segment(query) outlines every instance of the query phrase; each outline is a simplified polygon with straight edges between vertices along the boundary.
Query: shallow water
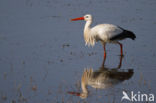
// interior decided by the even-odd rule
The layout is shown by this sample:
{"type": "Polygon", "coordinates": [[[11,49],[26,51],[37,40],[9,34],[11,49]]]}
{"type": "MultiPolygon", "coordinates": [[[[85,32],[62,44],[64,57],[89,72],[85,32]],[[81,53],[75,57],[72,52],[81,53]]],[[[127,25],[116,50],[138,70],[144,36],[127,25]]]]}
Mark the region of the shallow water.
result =
{"type": "MultiPolygon", "coordinates": [[[[92,0],[80,1],[76,1],[70,0],[66,1],[58,0],[16,0],[12,1],[6,0],[1,0],[0,3],[0,73],[0,103],[6,103],[10,102],[15,103],[49,103],[64,102],[69,103],[82,102],[93,103],[97,102],[112,103],[119,103],[123,95],[122,92],[125,91],[129,93],[134,90],[135,94],[139,92],[149,94],[156,94],[156,81],[155,77],[156,69],[156,48],[154,47],[156,43],[155,39],[156,37],[155,33],[156,21],[156,1],[154,0],[146,1],[148,0],[115,0],[117,1],[109,0],[100,0],[96,2],[92,0]],[[109,88],[103,89],[96,89],[89,86],[89,93],[90,93],[86,99],[82,99],[77,96],[71,95],[66,92],[70,91],[81,92],[81,77],[85,68],[93,68],[94,71],[99,69],[101,67],[103,60],[103,49],[100,43],[97,43],[94,48],[90,47],[86,47],[83,38],[83,33],[84,21],[70,22],[70,18],[80,17],[87,13],[93,14],[94,20],[93,26],[100,23],[110,23],[115,24],[132,31],[136,34],[137,40],[133,41],[129,39],[122,41],[124,48],[124,56],[122,62],[121,70],[132,69],[134,73],[131,78],[109,88]]],[[[107,52],[107,56],[105,64],[108,68],[116,68],[120,62],[119,49],[119,45],[109,44],[106,46],[107,52]]]]}

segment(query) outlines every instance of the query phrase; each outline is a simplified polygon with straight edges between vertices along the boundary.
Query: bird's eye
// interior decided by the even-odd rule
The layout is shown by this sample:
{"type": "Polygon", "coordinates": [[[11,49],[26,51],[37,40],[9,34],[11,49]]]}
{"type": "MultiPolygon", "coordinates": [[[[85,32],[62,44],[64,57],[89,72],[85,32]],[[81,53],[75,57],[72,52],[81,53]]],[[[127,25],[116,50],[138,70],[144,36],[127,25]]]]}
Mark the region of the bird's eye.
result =
{"type": "Polygon", "coordinates": [[[88,16],[85,17],[88,18],[88,16]]]}

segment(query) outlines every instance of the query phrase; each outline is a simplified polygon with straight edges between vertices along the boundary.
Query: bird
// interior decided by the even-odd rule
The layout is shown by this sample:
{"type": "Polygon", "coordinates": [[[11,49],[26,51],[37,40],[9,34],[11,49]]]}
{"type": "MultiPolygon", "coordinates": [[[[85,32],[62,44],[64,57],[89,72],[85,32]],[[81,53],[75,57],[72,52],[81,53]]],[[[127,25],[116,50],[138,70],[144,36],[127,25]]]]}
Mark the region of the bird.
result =
{"type": "Polygon", "coordinates": [[[102,43],[104,50],[104,58],[106,58],[106,48],[105,50],[106,43],[108,43],[119,44],[120,46],[120,53],[122,57],[123,55],[123,47],[121,43],[119,41],[124,39],[129,38],[133,40],[135,40],[136,36],[133,32],[122,28],[122,27],[111,24],[99,24],[91,28],[91,23],[92,25],[93,18],[91,14],[87,14],[82,17],[71,19],[71,21],[83,20],[87,22],[86,23],[84,27],[84,36],[85,44],[89,46],[94,46],[96,42],[100,41],[102,43]]]}
{"type": "Polygon", "coordinates": [[[133,75],[133,69],[127,69],[129,70],[121,69],[123,70],[115,69],[110,69],[103,67],[105,68],[100,68],[99,70],[93,71],[93,68],[85,68],[83,74],[81,78],[81,87],[82,91],[81,93],[75,92],[68,92],[68,93],[73,95],[78,96],[83,99],[87,98],[89,93],[88,88],[86,87],[90,86],[97,89],[104,89],[109,88],[131,78],[133,75]]]}
{"type": "Polygon", "coordinates": [[[68,94],[72,94],[73,95],[78,96],[83,99],[87,98],[89,93],[89,91],[87,87],[90,86],[97,89],[104,89],[112,87],[118,84],[124,82],[122,81],[128,80],[132,77],[134,72],[133,73],[133,69],[120,69],[121,67],[122,58],[120,55],[120,61],[117,67],[112,68],[108,67],[107,67],[104,65],[103,65],[97,70],[93,71],[93,68],[84,68],[84,71],[81,77],[81,86],[82,92],[76,92],[68,91],[68,94]]]}

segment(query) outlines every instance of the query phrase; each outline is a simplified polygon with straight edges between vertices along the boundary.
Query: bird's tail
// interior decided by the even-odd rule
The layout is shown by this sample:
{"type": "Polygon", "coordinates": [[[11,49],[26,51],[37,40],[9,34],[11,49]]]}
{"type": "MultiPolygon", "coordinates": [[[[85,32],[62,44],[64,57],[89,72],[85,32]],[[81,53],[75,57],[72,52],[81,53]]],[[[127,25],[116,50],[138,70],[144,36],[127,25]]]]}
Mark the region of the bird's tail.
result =
{"type": "Polygon", "coordinates": [[[131,38],[133,40],[135,40],[136,37],[134,33],[130,31],[126,30],[124,30],[124,35],[125,33],[126,37],[131,38]]]}
{"type": "Polygon", "coordinates": [[[110,39],[111,40],[122,40],[126,38],[131,38],[133,41],[136,37],[135,34],[132,32],[128,30],[124,30],[123,28],[123,32],[118,35],[115,36],[110,39]]]}

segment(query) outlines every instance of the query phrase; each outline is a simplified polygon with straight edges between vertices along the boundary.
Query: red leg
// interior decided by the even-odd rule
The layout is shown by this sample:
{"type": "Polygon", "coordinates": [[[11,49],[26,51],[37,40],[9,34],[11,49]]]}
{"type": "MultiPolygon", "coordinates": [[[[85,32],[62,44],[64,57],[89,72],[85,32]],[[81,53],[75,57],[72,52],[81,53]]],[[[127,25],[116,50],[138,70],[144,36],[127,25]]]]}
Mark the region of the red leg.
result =
{"type": "Polygon", "coordinates": [[[103,46],[104,50],[104,56],[102,66],[103,68],[105,63],[106,57],[106,51],[105,46],[106,44],[104,42],[103,46]]]}
{"type": "Polygon", "coordinates": [[[123,56],[123,47],[121,43],[119,42],[117,43],[121,46],[120,47],[121,56],[123,56]]]}
{"type": "Polygon", "coordinates": [[[122,62],[123,56],[120,56],[120,62],[118,66],[118,68],[119,70],[122,65],[122,62]]]}
{"type": "Polygon", "coordinates": [[[106,58],[106,51],[105,46],[106,44],[104,42],[103,46],[104,50],[104,61],[106,58]]]}

